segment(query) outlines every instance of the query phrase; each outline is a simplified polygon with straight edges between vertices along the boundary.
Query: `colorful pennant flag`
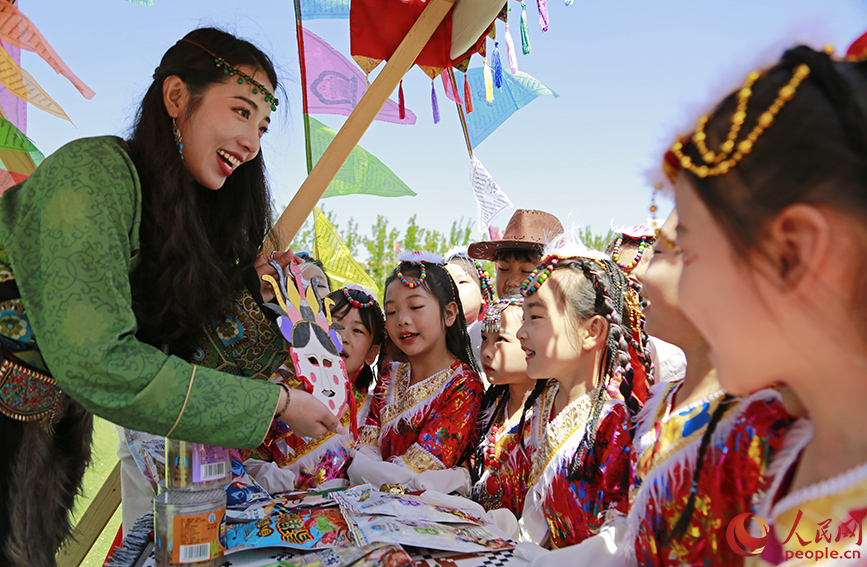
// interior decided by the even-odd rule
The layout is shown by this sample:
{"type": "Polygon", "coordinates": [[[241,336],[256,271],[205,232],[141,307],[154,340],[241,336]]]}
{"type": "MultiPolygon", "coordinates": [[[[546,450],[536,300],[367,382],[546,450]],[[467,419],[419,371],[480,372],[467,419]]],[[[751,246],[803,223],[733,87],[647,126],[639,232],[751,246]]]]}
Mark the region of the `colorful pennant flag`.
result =
{"type": "Polygon", "coordinates": [[[315,255],[326,267],[327,275],[338,284],[333,287],[344,287],[351,284],[358,285],[373,293],[375,297],[379,295],[379,287],[373,279],[355,259],[349,248],[323,212],[318,207],[314,207],[315,255]]]}
{"type": "Polygon", "coordinates": [[[0,170],[0,196],[7,189],[19,183],[27,178],[27,175],[19,174],[3,170],[0,170]]]}
{"type": "Polygon", "coordinates": [[[25,135],[8,120],[0,117],[0,164],[8,175],[0,174],[0,192],[27,178],[45,158],[42,154],[25,135]]]}
{"type": "Polygon", "coordinates": [[[96,94],[80,80],[63,61],[28,18],[22,14],[14,4],[0,1],[0,40],[20,48],[35,52],[43,59],[58,73],[70,80],[83,96],[89,100],[96,94]]]}
{"type": "MultiPolygon", "coordinates": [[[[412,196],[416,194],[385,165],[378,159],[360,146],[356,146],[324,194],[322,198],[352,194],[365,194],[389,197],[412,196]]],[[[317,162],[336,135],[336,132],[324,124],[310,117],[310,141],[313,163],[317,162]]]]}
{"type": "Polygon", "coordinates": [[[348,19],[350,14],[350,0],[300,0],[301,19],[305,20],[316,19],[348,19]]]}
{"type": "Polygon", "coordinates": [[[53,115],[71,122],[64,110],[51,98],[29,73],[18,65],[11,54],[4,49],[0,49],[0,83],[12,94],[53,115]]]}
{"type": "MultiPolygon", "coordinates": [[[[364,73],[352,62],[318,36],[303,28],[304,58],[307,87],[307,114],[334,114],[348,116],[367,90],[367,79],[364,73]]],[[[387,122],[412,125],[416,123],[416,115],[407,109],[403,120],[400,116],[398,104],[389,99],[380,111],[376,119],[387,122]]]]}
{"type": "MultiPolygon", "coordinates": [[[[12,94],[7,88],[0,86],[0,116],[9,120],[23,133],[26,135],[27,127],[27,103],[20,98],[12,94]]],[[[7,45],[0,42],[0,47],[4,48],[11,56],[14,62],[20,66],[21,56],[21,50],[13,46],[7,45]]]]}
{"type": "MultiPolygon", "coordinates": [[[[507,69],[503,68],[503,86],[494,93],[494,102],[485,103],[485,84],[483,67],[468,69],[467,76],[473,100],[473,112],[466,114],[467,129],[469,134],[471,146],[475,148],[512,115],[538,97],[549,94],[558,97],[559,95],[533,77],[523,72],[512,73],[507,69]]],[[[453,100],[451,93],[447,91],[447,96],[453,100]]]]}
{"type": "Polygon", "coordinates": [[[495,217],[503,211],[513,206],[511,201],[494,180],[475,155],[472,155],[472,184],[478,207],[478,230],[482,232],[486,231],[495,217]]]}

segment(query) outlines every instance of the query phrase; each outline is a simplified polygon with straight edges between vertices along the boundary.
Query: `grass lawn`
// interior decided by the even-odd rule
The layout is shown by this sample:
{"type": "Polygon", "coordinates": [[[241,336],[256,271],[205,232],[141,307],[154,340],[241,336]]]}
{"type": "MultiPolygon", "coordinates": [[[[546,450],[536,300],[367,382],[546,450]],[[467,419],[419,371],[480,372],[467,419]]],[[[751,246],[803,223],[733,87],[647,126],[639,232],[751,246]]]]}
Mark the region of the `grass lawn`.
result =
{"type": "MultiPolygon", "coordinates": [[[[116,453],[118,442],[117,428],[111,423],[100,418],[94,418],[93,456],[91,464],[85,474],[83,485],[83,495],[78,498],[73,513],[73,523],[77,522],[101,487],[105,479],[114,467],[118,460],[116,453]]],[[[121,511],[119,507],[118,509],[81,565],[89,567],[101,567],[121,523],[121,511]]]]}

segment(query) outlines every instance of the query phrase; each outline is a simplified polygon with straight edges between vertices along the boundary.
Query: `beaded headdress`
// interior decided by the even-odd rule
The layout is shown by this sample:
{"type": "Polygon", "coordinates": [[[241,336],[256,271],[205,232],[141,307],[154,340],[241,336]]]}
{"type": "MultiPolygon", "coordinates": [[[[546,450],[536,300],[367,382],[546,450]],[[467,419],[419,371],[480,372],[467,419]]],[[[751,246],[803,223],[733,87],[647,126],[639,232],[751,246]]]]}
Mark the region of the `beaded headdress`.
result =
{"type": "Polygon", "coordinates": [[[486,312],[482,321],[482,332],[489,333],[496,333],[500,331],[502,326],[501,318],[504,311],[509,307],[514,305],[519,307],[523,305],[524,298],[520,296],[498,299],[492,303],[486,312]]]}
{"type": "Polygon", "coordinates": [[[453,259],[460,259],[470,265],[475,269],[479,279],[482,297],[485,303],[489,304],[493,303],[495,286],[494,286],[489,273],[478,260],[471,258],[468,254],[466,246],[457,246],[447,251],[445,255],[445,264],[451,263],[453,259]]]}
{"type": "Polygon", "coordinates": [[[532,273],[527,277],[520,287],[519,292],[525,298],[535,293],[548,278],[561,260],[572,258],[582,257],[601,264],[601,260],[609,258],[606,254],[589,248],[581,242],[568,239],[564,234],[548,245],[545,250],[547,254],[532,273]]]}
{"type": "Polygon", "coordinates": [[[707,136],[705,128],[710,118],[707,114],[699,118],[695,132],[674,142],[663,161],[663,168],[667,176],[673,181],[680,169],[685,169],[701,178],[712,177],[725,174],[739,163],[743,158],[751,152],[755,143],[764,131],[772,125],[776,117],[785,104],[793,98],[799,86],[810,75],[810,69],[805,63],[795,67],[792,78],[779,89],[777,97],[769,107],[759,114],[753,127],[746,136],[739,140],[739,136],[747,117],[746,111],[747,105],[753,93],[752,86],[761,76],[759,72],[751,72],[737,94],[737,104],[735,112],[731,115],[729,132],[716,151],[710,149],[707,145],[707,136]],[[701,157],[695,161],[682,150],[688,143],[693,143],[701,157]]]}
{"type": "Polygon", "coordinates": [[[655,238],[656,234],[655,230],[648,226],[643,224],[639,224],[625,229],[616,231],[618,235],[613,244],[610,251],[611,259],[623,270],[627,272],[633,269],[639,264],[647,246],[652,244],[651,240],[655,238]],[[630,263],[623,263],[620,258],[621,248],[626,239],[638,242],[638,251],[630,263]]]}
{"type": "Polygon", "coordinates": [[[377,303],[375,297],[366,290],[360,287],[348,286],[341,289],[344,296],[351,306],[357,309],[366,309],[378,304],[377,303]],[[356,297],[360,294],[368,298],[364,301],[359,301],[352,296],[351,292],[356,292],[356,297]]]}
{"type": "Polygon", "coordinates": [[[224,74],[237,77],[238,84],[249,83],[253,88],[252,93],[255,95],[261,92],[264,96],[264,101],[270,104],[271,111],[275,111],[279,103],[278,99],[263,85],[245,73],[236,68],[207,48],[194,41],[182,37],[181,41],[194,45],[198,47],[213,57],[216,67],[221,68],[224,74]]]}
{"type": "Polygon", "coordinates": [[[433,264],[442,267],[443,259],[435,254],[417,251],[410,253],[400,255],[398,259],[400,263],[407,263],[420,266],[420,275],[418,279],[414,281],[409,281],[403,274],[400,268],[400,264],[397,266],[395,273],[402,284],[412,289],[419,287],[427,277],[426,268],[426,264],[433,264]]]}

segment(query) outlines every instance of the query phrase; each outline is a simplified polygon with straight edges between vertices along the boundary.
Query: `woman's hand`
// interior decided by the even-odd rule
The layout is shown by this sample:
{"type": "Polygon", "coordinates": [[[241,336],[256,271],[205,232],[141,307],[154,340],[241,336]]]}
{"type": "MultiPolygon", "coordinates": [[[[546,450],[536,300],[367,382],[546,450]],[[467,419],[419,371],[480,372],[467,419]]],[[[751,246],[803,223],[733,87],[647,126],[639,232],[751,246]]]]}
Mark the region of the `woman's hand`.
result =
{"type": "MultiPolygon", "coordinates": [[[[326,406],[306,391],[292,389],[289,403],[285,410],[276,417],[292,428],[293,432],[300,436],[307,437],[319,437],[330,431],[337,431],[340,425],[339,420],[328,410],[326,406]]],[[[286,392],[282,390],[278,408],[283,407],[285,400],[286,392]]]]}
{"type": "Polygon", "coordinates": [[[260,289],[263,301],[267,303],[275,298],[275,293],[272,285],[262,279],[264,275],[269,275],[276,280],[279,281],[278,275],[275,269],[268,261],[272,259],[276,261],[284,270],[291,263],[301,263],[302,260],[295,255],[291,248],[286,251],[276,251],[269,253],[260,254],[257,258],[254,264],[260,283],[260,289]]]}

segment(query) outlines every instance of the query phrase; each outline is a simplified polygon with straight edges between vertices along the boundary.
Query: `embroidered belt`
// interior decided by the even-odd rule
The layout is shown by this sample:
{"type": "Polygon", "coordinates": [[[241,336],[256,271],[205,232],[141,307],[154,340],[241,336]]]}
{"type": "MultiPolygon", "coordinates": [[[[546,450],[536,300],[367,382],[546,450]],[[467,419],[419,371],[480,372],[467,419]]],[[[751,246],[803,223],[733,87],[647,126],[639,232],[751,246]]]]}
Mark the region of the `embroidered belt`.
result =
{"type": "Polygon", "coordinates": [[[0,353],[0,413],[15,420],[27,422],[37,420],[43,420],[53,425],[61,420],[68,404],[68,398],[51,376],[38,371],[5,353],[0,353]]]}

